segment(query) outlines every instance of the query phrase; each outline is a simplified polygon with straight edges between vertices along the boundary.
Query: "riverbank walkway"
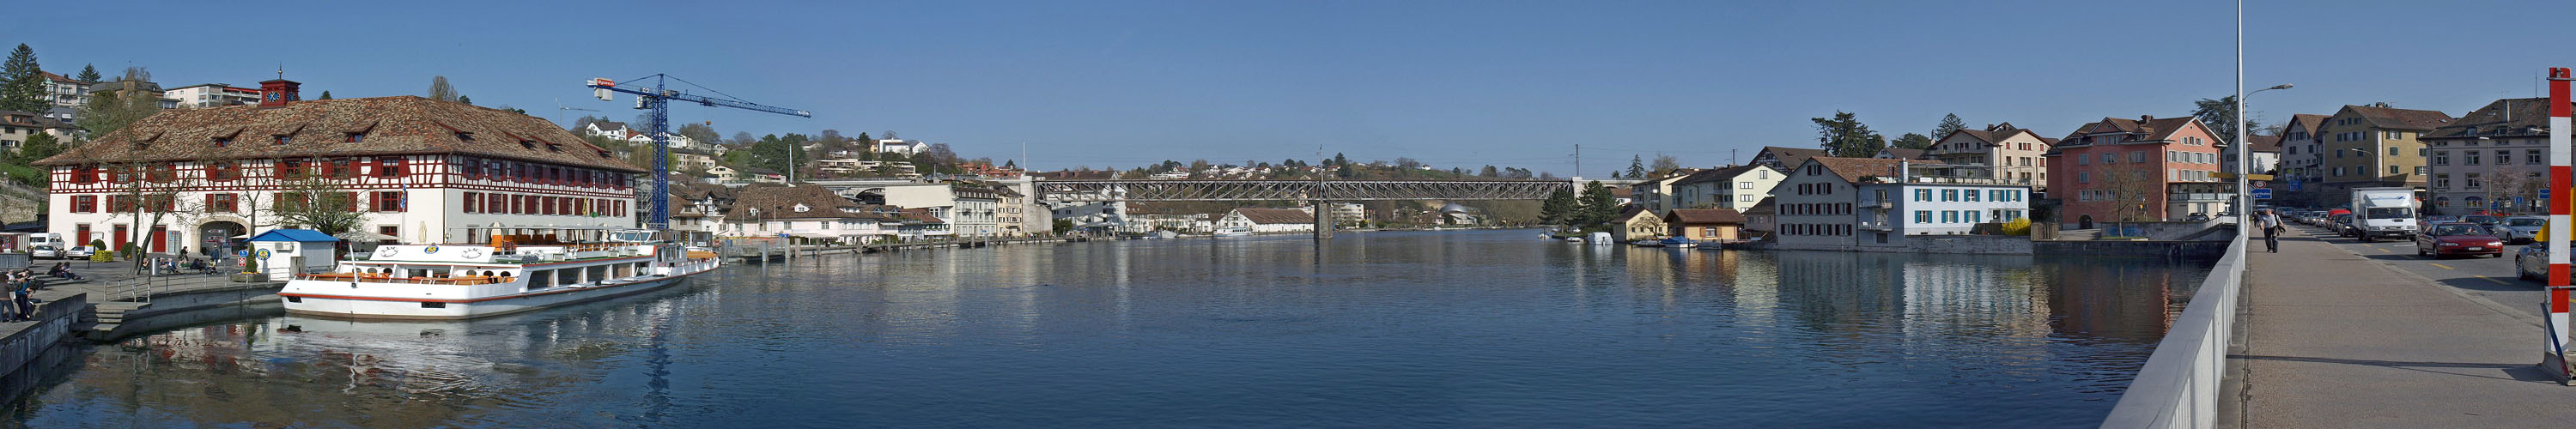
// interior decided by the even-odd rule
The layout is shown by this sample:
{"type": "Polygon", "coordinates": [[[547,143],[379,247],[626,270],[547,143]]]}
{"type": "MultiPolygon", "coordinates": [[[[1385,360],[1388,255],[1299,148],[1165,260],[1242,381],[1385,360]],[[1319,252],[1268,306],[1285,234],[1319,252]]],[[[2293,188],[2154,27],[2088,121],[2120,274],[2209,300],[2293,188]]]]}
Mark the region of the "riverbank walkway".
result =
{"type": "Polygon", "coordinates": [[[2505,305],[2538,305],[2542,303],[2495,303],[2374,260],[2388,255],[2361,255],[2329,244],[2319,229],[2291,228],[2278,253],[2262,252],[2260,238],[2249,241],[2249,266],[2241,324],[2241,352],[2231,355],[2232,379],[2243,381],[2235,413],[2220,415],[2221,424],[2255,428],[2324,427],[2534,427],[2576,424],[2576,387],[2562,386],[2538,366],[2544,338],[2537,316],[2505,305]]]}

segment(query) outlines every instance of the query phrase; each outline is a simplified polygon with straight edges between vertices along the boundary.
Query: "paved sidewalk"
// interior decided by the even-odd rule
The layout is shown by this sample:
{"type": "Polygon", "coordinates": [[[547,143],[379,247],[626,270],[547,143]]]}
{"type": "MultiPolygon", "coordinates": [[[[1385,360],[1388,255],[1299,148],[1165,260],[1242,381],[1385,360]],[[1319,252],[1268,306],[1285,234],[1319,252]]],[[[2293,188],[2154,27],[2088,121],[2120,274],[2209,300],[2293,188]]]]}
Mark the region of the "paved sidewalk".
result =
{"type": "Polygon", "coordinates": [[[2542,303],[2491,303],[2465,295],[2455,289],[2332,246],[2294,227],[2282,241],[2280,254],[2262,252],[2259,238],[2250,242],[2246,311],[2240,316],[2246,349],[2234,362],[2242,364],[2245,394],[2241,423],[2246,427],[2532,427],[2576,424],[2576,387],[2560,386],[2538,367],[2543,338],[2537,319],[2502,305],[2542,303]]]}

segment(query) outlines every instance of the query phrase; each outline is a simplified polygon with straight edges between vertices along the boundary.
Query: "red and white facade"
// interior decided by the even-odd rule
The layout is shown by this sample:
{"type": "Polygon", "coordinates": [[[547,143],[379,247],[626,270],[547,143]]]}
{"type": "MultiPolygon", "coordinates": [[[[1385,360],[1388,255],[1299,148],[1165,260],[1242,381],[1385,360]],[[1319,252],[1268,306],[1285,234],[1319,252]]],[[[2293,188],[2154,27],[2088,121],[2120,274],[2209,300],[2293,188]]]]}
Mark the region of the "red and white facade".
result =
{"type": "MultiPolygon", "coordinates": [[[[479,242],[494,229],[535,226],[634,227],[635,199],[629,173],[562,165],[456,155],[426,154],[383,156],[239,160],[161,163],[141,177],[88,166],[56,166],[51,173],[49,229],[81,244],[96,238],[116,249],[136,236],[127,232],[148,229],[143,247],[154,252],[175,251],[177,246],[204,246],[209,238],[220,239],[246,234],[255,221],[261,231],[278,225],[273,208],[297,202],[285,200],[286,183],[305,173],[335,178],[354,210],[370,214],[359,229],[395,237],[405,243],[479,242]],[[130,202],[137,181],[147,198],[180,187],[173,201],[157,201],[152,205],[175,210],[153,225],[141,226],[130,202]]],[[[151,221],[153,207],[147,206],[141,220],[151,221]]]]}

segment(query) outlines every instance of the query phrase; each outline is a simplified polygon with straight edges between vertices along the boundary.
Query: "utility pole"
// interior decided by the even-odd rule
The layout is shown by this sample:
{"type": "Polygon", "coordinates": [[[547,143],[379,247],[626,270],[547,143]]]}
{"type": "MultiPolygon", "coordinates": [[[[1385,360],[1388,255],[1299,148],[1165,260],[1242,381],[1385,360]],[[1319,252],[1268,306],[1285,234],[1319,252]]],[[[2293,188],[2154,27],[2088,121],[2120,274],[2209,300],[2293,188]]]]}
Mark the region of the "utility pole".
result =
{"type": "MultiPolygon", "coordinates": [[[[1326,174],[1317,174],[1313,194],[1312,193],[1315,221],[1313,238],[1320,241],[1332,238],[1334,225],[1331,219],[1330,201],[1325,196],[1325,182],[1326,174]]],[[[1322,146],[1318,146],[1316,154],[1322,160],[1322,146]]]]}
{"type": "Polygon", "coordinates": [[[2253,228],[2250,193],[2250,146],[2247,139],[2249,131],[2244,120],[2245,112],[2243,37],[2243,0],[2238,0],[2236,6],[2236,32],[2234,102],[2234,116],[2228,120],[2236,122],[2231,125],[2236,131],[2231,147],[2235,149],[2235,203],[2232,211],[2236,213],[2237,235],[2236,242],[2240,248],[2246,243],[2253,228]]]}
{"type": "Polygon", "coordinates": [[[1579,143],[1574,145],[1575,151],[1573,155],[1574,161],[1574,173],[1573,177],[1579,178],[1581,176],[1580,169],[1581,165],[1580,156],[1581,149],[1579,143]]]}

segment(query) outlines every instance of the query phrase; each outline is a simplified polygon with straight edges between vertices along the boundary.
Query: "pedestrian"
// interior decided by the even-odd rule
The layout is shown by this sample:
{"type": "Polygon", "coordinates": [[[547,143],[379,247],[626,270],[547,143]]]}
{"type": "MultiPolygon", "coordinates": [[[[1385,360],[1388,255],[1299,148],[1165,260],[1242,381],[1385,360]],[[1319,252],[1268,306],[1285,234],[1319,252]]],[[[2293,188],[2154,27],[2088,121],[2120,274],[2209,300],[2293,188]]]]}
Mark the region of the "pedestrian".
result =
{"type": "MultiPolygon", "coordinates": [[[[34,320],[34,304],[28,282],[22,282],[16,287],[12,288],[11,295],[11,302],[18,310],[18,321],[29,321],[34,320]]],[[[23,269],[19,271],[23,278],[27,271],[23,269]]]]}
{"type": "Polygon", "coordinates": [[[2277,234],[2284,228],[2276,211],[2267,209],[2257,216],[2257,224],[2262,230],[2268,253],[2278,253],[2278,247],[2277,234]]]}

